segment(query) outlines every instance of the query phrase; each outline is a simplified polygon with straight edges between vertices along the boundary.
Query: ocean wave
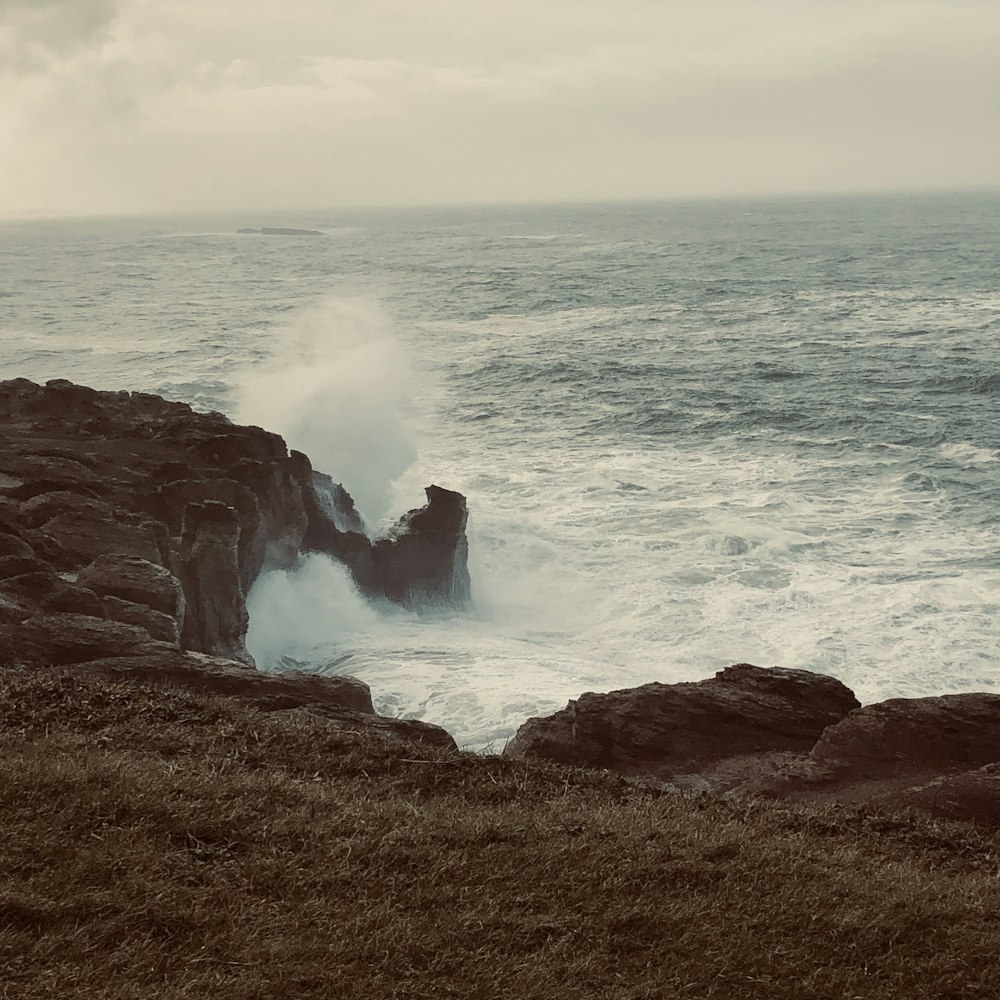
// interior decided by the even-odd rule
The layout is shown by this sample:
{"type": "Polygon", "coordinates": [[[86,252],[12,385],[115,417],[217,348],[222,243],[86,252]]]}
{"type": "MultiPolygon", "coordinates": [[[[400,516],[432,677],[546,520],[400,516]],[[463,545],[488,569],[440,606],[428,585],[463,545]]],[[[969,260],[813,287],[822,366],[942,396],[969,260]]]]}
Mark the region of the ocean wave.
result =
{"type": "Polygon", "coordinates": [[[962,375],[934,375],[927,378],[924,383],[925,388],[930,392],[947,395],[965,392],[981,395],[989,395],[1000,394],[1000,371],[991,374],[973,373],[962,375]]]}
{"type": "Polygon", "coordinates": [[[987,448],[979,447],[963,442],[943,443],[938,449],[939,454],[943,457],[959,464],[968,465],[996,462],[1000,456],[1000,448],[987,448]]]}

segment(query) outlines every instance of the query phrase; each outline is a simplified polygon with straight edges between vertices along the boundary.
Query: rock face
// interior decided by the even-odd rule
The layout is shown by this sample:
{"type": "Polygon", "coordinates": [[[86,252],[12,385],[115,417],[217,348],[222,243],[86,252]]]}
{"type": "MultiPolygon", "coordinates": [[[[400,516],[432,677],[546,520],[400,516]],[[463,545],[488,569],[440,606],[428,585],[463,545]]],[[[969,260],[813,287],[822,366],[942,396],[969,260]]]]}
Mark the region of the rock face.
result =
{"type": "Polygon", "coordinates": [[[505,755],[542,757],[562,763],[610,769],[654,786],[677,791],[756,795],[802,801],[819,801],[919,808],[943,816],[1000,825],[1000,694],[964,694],[915,699],[898,699],[861,707],[848,688],[831,678],[803,671],[738,664],[705,681],[672,685],[654,684],[606,694],[586,694],[549,718],[527,720],[505,750],[505,755]]]}
{"type": "Polygon", "coordinates": [[[383,539],[369,540],[350,496],[327,476],[313,472],[302,493],[308,522],[303,549],[327,554],[347,565],[359,589],[369,597],[382,597],[416,610],[432,607],[465,608],[471,599],[466,528],[468,515],[465,498],[461,494],[433,485],[426,488],[427,504],[404,515],[383,539]]]}
{"type": "Polygon", "coordinates": [[[346,563],[365,595],[417,605],[414,595],[459,605],[467,594],[453,580],[467,579],[464,498],[432,486],[436,500],[424,508],[426,524],[401,529],[391,545],[408,547],[409,559],[380,561],[348,494],[328,477],[314,471],[305,455],[288,451],[282,438],[259,428],[235,425],[219,413],[195,413],[190,406],[143,393],[101,392],[58,379],[41,386],[19,379],[0,383],[0,650],[7,665],[61,665],[168,650],[194,652],[252,665],[244,645],[247,623],[245,596],[262,570],[291,568],[302,553],[321,550],[346,563]],[[462,514],[459,537],[441,527],[452,523],[460,503],[462,514]]]}
{"type": "Polygon", "coordinates": [[[824,732],[808,755],[776,773],[750,784],[751,790],[791,799],[863,802],[873,800],[896,805],[915,805],[943,815],[1000,819],[1000,694],[974,693],[910,699],[894,699],[860,708],[824,732]]]}
{"type": "Polygon", "coordinates": [[[404,515],[393,528],[388,537],[375,541],[373,554],[376,585],[391,600],[414,607],[437,605],[465,607],[471,598],[466,527],[468,514],[465,499],[461,494],[432,485],[426,488],[427,504],[404,515]]]}
{"type": "Polygon", "coordinates": [[[563,763],[609,769],[634,777],[650,778],[695,787],[694,777],[722,761],[753,755],[809,751],[827,727],[860,705],[850,690],[834,678],[802,671],[737,664],[704,681],[670,685],[655,683],[605,694],[585,694],[552,717],[527,720],[504,751],[506,755],[543,757],[563,763]]]}

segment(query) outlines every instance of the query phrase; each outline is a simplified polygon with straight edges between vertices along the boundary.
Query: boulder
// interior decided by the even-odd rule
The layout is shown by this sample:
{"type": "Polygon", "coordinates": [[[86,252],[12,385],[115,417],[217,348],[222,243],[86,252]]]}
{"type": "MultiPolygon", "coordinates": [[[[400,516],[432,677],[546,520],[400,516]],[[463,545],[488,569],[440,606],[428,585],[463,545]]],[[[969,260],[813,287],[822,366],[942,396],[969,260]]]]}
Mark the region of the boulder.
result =
{"type": "MultiPolygon", "coordinates": [[[[915,805],[924,808],[953,799],[983,802],[1000,791],[995,770],[980,772],[982,768],[1000,763],[1000,694],[970,693],[910,699],[893,699],[859,708],[825,731],[808,754],[773,773],[748,783],[746,791],[797,800],[880,803],[895,805],[915,805]]],[[[1000,799],[991,808],[1000,813],[1000,799]]]]}
{"type": "Polygon", "coordinates": [[[970,693],[907,699],[898,698],[860,708],[823,733],[809,756],[819,772],[832,776],[850,775],[854,778],[893,778],[918,779],[930,772],[961,771],[1000,761],[1000,694],[970,693]]]}
{"type": "MultiPolygon", "coordinates": [[[[805,671],[737,664],[701,682],[670,684],[654,683],[604,694],[586,693],[552,716],[525,721],[504,751],[504,755],[541,757],[564,764],[610,769],[626,775],[689,787],[700,787],[699,778],[722,762],[740,761],[739,773],[750,766],[749,761],[764,756],[769,766],[781,755],[809,752],[823,731],[860,704],[850,690],[834,678],[805,671]]],[[[738,773],[727,776],[727,784],[738,783],[738,773]]]]}
{"type": "Polygon", "coordinates": [[[946,817],[1000,826],[1000,695],[982,693],[893,700],[861,707],[847,687],[832,678],[803,671],[738,664],[705,681],[670,685],[654,684],[603,694],[586,694],[550,717],[527,720],[507,746],[504,755],[541,757],[561,763],[614,770],[640,783],[664,790],[883,807],[894,809],[916,808],[946,817]]]}

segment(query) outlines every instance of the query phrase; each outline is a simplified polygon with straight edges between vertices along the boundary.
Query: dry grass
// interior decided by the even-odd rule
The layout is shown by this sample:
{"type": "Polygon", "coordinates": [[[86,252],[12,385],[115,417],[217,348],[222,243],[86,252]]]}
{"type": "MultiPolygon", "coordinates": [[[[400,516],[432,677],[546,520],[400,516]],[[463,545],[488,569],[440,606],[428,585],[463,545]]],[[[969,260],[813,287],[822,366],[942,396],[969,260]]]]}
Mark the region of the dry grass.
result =
{"type": "Polygon", "coordinates": [[[268,717],[224,701],[51,675],[9,674],[0,681],[0,809],[0,998],[181,998],[629,998],[994,998],[1000,994],[1000,836],[926,819],[842,810],[681,799],[628,787],[609,776],[493,758],[449,754],[340,731],[302,716],[268,717]]]}

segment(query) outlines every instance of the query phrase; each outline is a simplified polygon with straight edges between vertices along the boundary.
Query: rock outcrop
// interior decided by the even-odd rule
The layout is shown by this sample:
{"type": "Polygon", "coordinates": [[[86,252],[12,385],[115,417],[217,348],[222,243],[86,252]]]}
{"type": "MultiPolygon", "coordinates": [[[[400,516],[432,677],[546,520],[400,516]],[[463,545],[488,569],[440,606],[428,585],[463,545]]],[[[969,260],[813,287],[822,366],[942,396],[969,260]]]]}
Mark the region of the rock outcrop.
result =
{"type": "Polygon", "coordinates": [[[861,707],[850,690],[833,678],[808,672],[738,664],[700,683],[652,684],[606,694],[586,694],[549,718],[528,719],[505,749],[505,755],[540,757],[567,764],[610,769],[651,786],[682,792],[762,796],[792,800],[919,808],[943,816],[1000,825],[1000,694],[966,694],[890,701],[861,707]]]}
{"type": "Polygon", "coordinates": [[[366,730],[451,749],[456,748],[453,738],[441,727],[419,721],[383,717],[375,713],[368,685],[352,676],[326,676],[303,671],[265,672],[230,660],[174,650],[144,651],[133,655],[106,657],[73,665],[73,674],[90,674],[117,681],[127,680],[236,698],[263,711],[305,711],[346,727],[366,730]]]}
{"type": "Polygon", "coordinates": [[[427,504],[404,515],[391,530],[388,536],[375,542],[373,548],[375,578],[378,589],[390,599],[415,608],[437,605],[465,607],[471,598],[466,529],[468,513],[465,499],[461,494],[432,485],[426,489],[427,504]]]}
{"type": "Polygon", "coordinates": [[[430,502],[413,528],[400,527],[387,546],[406,553],[406,559],[376,557],[386,546],[368,537],[348,493],[277,436],[259,428],[236,425],[219,413],[196,413],[190,406],[145,393],[101,392],[60,379],[40,386],[20,378],[0,385],[0,665],[63,665],[155,655],[196,653],[253,666],[244,644],[247,627],[246,594],[261,571],[291,568],[303,552],[321,551],[345,562],[365,595],[417,606],[424,601],[462,605],[468,596],[464,497],[436,487],[428,489],[430,502]]]}
{"type": "Polygon", "coordinates": [[[722,761],[742,760],[767,755],[808,752],[824,731],[860,704],[846,685],[830,677],[804,671],[739,664],[719,672],[715,677],[695,683],[664,684],[658,683],[602,694],[587,693],[550,717],[528,719],[505,749],[507,755],[544,757],[561,763],[609,769],[628,775],[697,789],[701,773],[712,771],[722,761]]]}
{"type": "Polygon", "coordinates": [[[824,732],[807,756],[792,762],[772,775],[763,775],[747,783],[747,790],[783,798],[814,801],[863,802],[873,801],[900,806],[913,805],[944,815],[1000,820],[1000,694],[970,693],[910,699],[894,699],[861,707],[824,732]]]}

